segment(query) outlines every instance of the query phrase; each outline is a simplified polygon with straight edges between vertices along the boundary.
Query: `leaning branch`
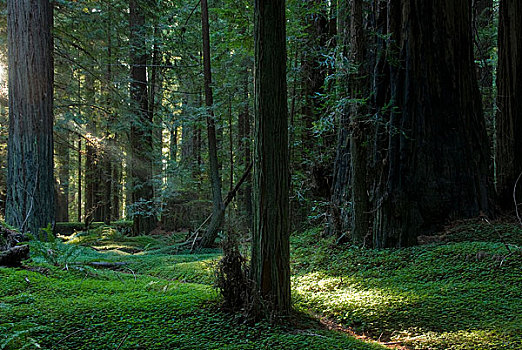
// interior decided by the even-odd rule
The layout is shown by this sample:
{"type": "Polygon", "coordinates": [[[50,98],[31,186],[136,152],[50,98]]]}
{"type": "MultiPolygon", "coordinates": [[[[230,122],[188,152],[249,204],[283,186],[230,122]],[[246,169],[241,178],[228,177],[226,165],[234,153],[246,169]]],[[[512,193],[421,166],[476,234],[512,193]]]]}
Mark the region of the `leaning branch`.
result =
{"type": "MultiPolygon", "coordinates": [[[[249,164],[249,165],[240,179],[236,184],[233,189],[229,191],[224,201],[222,211],[225,211],[228,205],[232,202],[241,186],[246,180],[251,172],[253,167],[253,162],[249,164]]],[[[206,219],[194,232],[187,240],[187,241],[178,246],[178,248],[185,247],[183,246],[191,245],[191,253],[194,249],[197,241],[199,237],[199,233],[202,229],[205,224],[212,218],[212,213],[206,219]]]]}

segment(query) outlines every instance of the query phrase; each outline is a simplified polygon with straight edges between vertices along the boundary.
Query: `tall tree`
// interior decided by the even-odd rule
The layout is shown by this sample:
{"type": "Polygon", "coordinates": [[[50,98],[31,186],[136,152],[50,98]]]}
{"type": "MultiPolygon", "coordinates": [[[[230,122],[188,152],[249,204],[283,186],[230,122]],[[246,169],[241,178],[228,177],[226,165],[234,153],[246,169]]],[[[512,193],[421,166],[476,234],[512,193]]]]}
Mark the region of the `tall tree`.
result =
{"type": "Polygon", "coordinates": [[[57,134],[59,138],[59,142],[55,142],[55,147],[56,157],[59,163],[56,191],[56,195],[55,199],[56,203],[56,221],[61,222],[65,222],[69,221],[69,188],[70,166],[70,154],[69,149],[70,145],[69,134],[68,130],[59,130],[57,134]]]}
{"type": "MultiPolygon", "coordinates": [[[[496,130],[497,141],[496,152],[496,184],[499,204],[505,208],[513,208],[513,190],[517,179],[522,172],[522,101],[520,97],[522,93],[522,2],[514,0],[501,0],[500,5],[498,42],[497,99],[496,130]]],[[[522,190],[518,186],[518,202],[522,190]]]]}
{"type": "Polygon", "coordinates": [[[450,219],[472,217],[483,211],[488,213],[488,189],[490,181],[489,165],[490,153],[481,105],[476,103],[480,98],[473,61],[470,0],[443,0],[435,2],[419,0],[389,1],[389,33],[398,50],[392,67],[391,82],[392,99],[396,109],[392,111],[389,124],[388,175],[382,184],[382,196],[376,202],[376,216],[374,228],[374,245],[378,247],[392,247],[416,244],[418,235],[436,229],[438,225],[450,219]]]}
{"type": "Polygon", "coordinates": [[[145,30],[145,10],[141,0],[130,0],[130,29],[131,51],[131,78],[130,91],[134,116],[131,124],[130,137],[131,158],[130,162],[131,174],[132,201],[134,206],[133,215],[134,223],[133,230],[135,234],[146,234],[152,231],[156,225],[156,218],[153,206],[153,191],[152,178],[153,168],[152,153],[153,149],[152,120],[152,115],[149,111],[149,103],[147,87],[147,56],[145,30]]]}
{"type": "Polygon", "coordinates": [[[53,166],[53,41],[51,31],[53,20],[52,8],[48,0],[35,1],[29,0],[7,0],[8,14],[9,89],[9,121],[7,197],[6,221],[24,232],[28,231],[38,235],[40,229],[53,222],[55,212],[53,166]]]}
{"type": "Polygon", "coordinates": [[[222,223],[225,211],[225,207],[222,199],[221,186],[221,179],[219,171],[220,167],[218,157],[216,131],[215,121],[213,107],[212,78],[211,71],[210,42],[208,11],[208,5],[207,0],[201,0],[202,31],[203,41],[203,64],[204,76],[205,102],[207,109],[207,131],[209,154],[209,160],[210,166],[209,168],[212,191],[213,205],[212,220],[206,232],[203,237],[200,246],[207,247],[213,244],[216,238],[222,223]]]}
{"type": "MultiPolygon", "coordinates": [[[[248,64],[251,64],[249,59],[245,64],[245,68],[243,72],[243,91],[242,91],[244,102],[243,111],[239,113],[238,127],[239,131],[238,136],[239,164],[243,166],[246,169],[251,163],[251,120],[249,106],[249,88],[248,90],[249,83],[248,64]]],[[[252,183],[251,176],[249,173],[244,188],[240,190],[240,201],[241,205],[245,210],[247,228],[252,229],[252,183]]]]}
{"type": "MultiPolygon", "coordinates": [[[[329,221],[326,230],[326,234],[342,237],[351,227],[350,215],[351,211],[350,207],[351,195],[350,147],[349,128],[349,107],[347,103],[342,103],[336,112],[339,125],[337,129],[337,145],[334,166],[332,188],[331,190],[332,194],[330,206],[329,221]]],[[[346,1],[340,1],[337,6],[337,39],[338,53],[336,59],[337,78],[336,89],[336,98],[345,100],[348,89],[348,73],[349,71],[347,59],[350,39],[350,22],[349,7],[350,3],[346,1]]]]}
{"type": "Polygon", "coordinates": [[[350,62],[353,66],[350,70],[349,82],[350,92],[349,124],[345,126],[350,132],[351,171],[352,207],[352,239],[357,242],[362,242],[369,229],[369,212],[368,179],[369,137],[368,117],[369,107],[365,99],[370,95],[370,84],[371,61],[367,54],[367,44],[368,40],[364,25],[364,14],[367,10],[363,0],[350,0],[351,21],[350,32],[350,62]]]}
{"type": "Polygon", "coordinates": [[[255,117],[254,206],[254,224],[252,250],[252,276],[259,294],[271,311],[277,314],[287,314],[290,309],[289,229],[289,168],[286,63],[286,25],[284,0],[256,0],[254,14],[255,66],[255,117]]]}

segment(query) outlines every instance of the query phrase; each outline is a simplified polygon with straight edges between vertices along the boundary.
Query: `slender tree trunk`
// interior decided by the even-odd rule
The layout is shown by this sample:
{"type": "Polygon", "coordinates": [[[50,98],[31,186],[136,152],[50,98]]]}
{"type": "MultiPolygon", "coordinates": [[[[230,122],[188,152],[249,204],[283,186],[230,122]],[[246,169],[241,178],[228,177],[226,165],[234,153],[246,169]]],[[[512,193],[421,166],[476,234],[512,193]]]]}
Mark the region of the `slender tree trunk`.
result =
{"type": "Polygon", "coordinates": [[[488,213],[488,192],[490,184],[490,152],[481,105],[476,103],[480,99],[473,60],[470,1],[464,0],[443,0],[436,2],[420,0],[389,1],[390,35],[398,46],[391,75],[392,97],[396,109],[390,118],[388,157],[389,170],[387,179],[382,184],[384,191],[377,208],[374,229],[374,246],[379,247],[396,247],[416,244],[418,235],[431,232],[448,220],[475,216],[482,212],[488,213]],[[397,31],[399,22],[401,30],[397,31]]]}
{"type": "Polygon", "coordinates": [[[232,104],[231,99],[229,96],[228,117],[228,122],[229,130],[228,134],[229,138],[229,161],[230,165],[229,182],[229,191],[233,190],[234,184],[234,152],[233,133],[232,110],[232,104]]]}
{"type": "Polygon", "coordinates": [[[266,305],[269,313],[288,314],[290,310],[289,225],[289,178],[288,123],[286,69],[286,37],[285,0],[254,0],[255,82],[255,127],[254,198],[254,227],[252,247],[252,278],[263,302],[259,301],[256,306],[260,311],[266,305]]]}
{"type": "MultiPolygon", "coordinates": [[[[350,166],[351,162],[350,151],[349,124],[349,111],[348,106],[343,105],[336,111],[338,122],[336,155],[334,164],[333,181],[331,190],[332,194],[330,206],[328,224],[326,230],[326,235],[333,235],[337,237],[343,237],[351,227],[351,206],[350,202],[351,198],[351,187],[350,166]]],[[[350,29],[349,2],[340,2],[337,7],[338,43],[341,49],[337,59],[338,74],[336,95],[338,99],[346,97],[348,89],[347,85],[348,77],[347,73],[350,69],[346,66],[347,48],[349,47],[350,29]]]]}
{"type": "Polygon", "coordinates": [[[203,58],[204,72],[205,94],[205,102],[207,109],[207,132],[209,152],[209,159],[210,165],[209,170],[212,190],[213,206],[212,220],[206,232],[202,238],[200,245],[202,247],[208,247],[213,244],[221,227],[224,216],[224,208],[221,191],[221,178],[219,172],[220,167],[218,157],[215,119],[213,109],[212,78],[211,73],[210,40],[208,14],[208,7],[207,0],[201,0],[202,23],[203,45],[203,58]]]}
{"type": "Polygon", "coordinates": [[[130,0],[131,63],[131,80],[130,91],[135,116],[131,123],[130,139],[131,153],[130,167],[132,199],[133,206],[134,234],[148,234],[156,227],[156,219],[153,201],[153,187],[152,183],[153,165],[152,155],[153,149],[152,121],[149,106],[147,87],[147,73],[146,66],[147,62],[146,45],[144,32],[145,20],[144,10],[137,0],[130,0]]]}
{"type": "Polygon", "coordinates": [[[58,175],[57,177],[58,181],[56,188],[57,195],[56,198],[56,222],[65,222],[69,221],[69,179],[70,172],[69,139],[69,132],[66,130],[61,130],[58,134],[60,138],[60,142],[55,142],[56,156],[59,162],[58,175]]]}
{"type": "MultiPolygon", "coordinates": [[[[522,46],[522,2],[515,0],[501,0],[500,5],[499,32],[498,37],[497,101],[496,128],[497,143],[496,150],[496,187],[499,205],[504,208],[513,209],[515,204],[513,200],[513,192],[516,180],[522,172],[522,46]]],[[[517,203],[522,197],[522,182],[516,187],[517,203]]]]}
{"type": "Polygon", "coordinates": [[[52,7],[48,0],[37,1],[25,0],[7,0],[8,20],[9,86],[9,126],[6,221],[23,232],[30,232],[38,236],[41,229],[54,222],[55,212],[53,165],[53,40],[51,32],[53,20],[52,7]]]}
{"type": "MultiPolygon", "coordinates": [[[[251,150],[251,125],[249,105],[249,93],[248,88],[249,82],[248,69],[245,67],[243,74],[243,104],[244,102],[243,112],[240,113],[238,122],[239,126],[238,142],[239,158],[239,165],[246,169],[252,161],[251,150]]],[[[252,229],[252,176],[249,174],[246,180],[245,186],[240,191],[240,201],[245,210],[247,228],[252,229]]]]}
{"type": "Polygon", "coordinates": [[[368,192],[369,187],[368,178],[368,165],[370,137],[368,116],[369,112],[369,107],[366,101],[370,94],[369,86],[371,74],[369,58],[366,45],[369,39],[364,28],[364,15],[365,9],[363,0],[351,0],[351,5],[350,52],[350,59],[354,67],[350,79],[350,97],[353,101],[350,106],[350,124],[345,127],[350,129],[350,136],[352,195],[353,210],[352,219],[352,240],[357,243],[362,243],[369,229],[369,212],[370,206],[368,192]]]}
{"type": "Polygon", "coordinates": [[[78,143],[78,193],[77,204],[78,208],[77,217],[77,221],[80,222],[82,221],[82,178],[83,174],[82,169],[82,138],[83,137],[79,136],[78,143]]]}

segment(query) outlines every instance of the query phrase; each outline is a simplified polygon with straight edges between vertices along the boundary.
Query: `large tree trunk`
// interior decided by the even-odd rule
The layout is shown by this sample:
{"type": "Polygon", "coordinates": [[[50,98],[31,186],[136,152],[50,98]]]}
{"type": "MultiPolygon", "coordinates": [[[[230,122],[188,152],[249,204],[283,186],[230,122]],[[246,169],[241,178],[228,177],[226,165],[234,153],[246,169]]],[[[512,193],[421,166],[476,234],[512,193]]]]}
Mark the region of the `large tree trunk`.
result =
{"type": "MultiPolygon", "coordinates": [[[[499,204],[504,208],[514,208],[513,197],[513,192],[516,180],[522,172],[522,50],[522,3],[518,0],[501,0],[500,5],[500,12],[498,42],[498,59],[497,82],[498,91],[497,98],[496,133],[497,138],[496,155],[496,186],[499,204]]],[[[520,202],[522,188],[518,186],[517,191],[518,202],[520,202]]]]}
{"type": "Polygon", "coordinates": [[[149,111],[149,105],[147,87],[147,73],[146,66],[147,62],[146,45],[144,32],[145,20],[144,10],[137,0],[130,0],[131,64],[131,79],[130,92],[135,114],[131,124],[130,139],[131,152],[130,168],[134,226],[133,230],[134,234],[148,234],[156,227],[156,219],[153,201],[153,189],[152,180],[153,166],[152,155],[153,149],[152,120],[149,111]]]}
{"type": "Polygon", "coordinates": [[[221,187],[221,178],[219,172],[220,167],[218,157],[216,131],[215,121],[213,109],[213,103],[210,50],[210,42],[207,0],[201,0],[202,21],[204,78],[205,88],[205,101],[207,109],[207,130],[209,153],[209,161],[210,165],[209,170],[212,190],[213,206],[212,220],[200,243],[200,247],[208,247],[213,244],[221,227],[225,212],[222,198],[221,187]]]}
{"type": "Polygon", "coordinates": [[[8,12],[9,91],[9,123],[7,197],[6,222],[24,232],[30,231],[37,236],[42,228],[53,222],[55,217],[53,161],[53,42],[51,33],[52,23],[52,8],[48,0],[37,1],[27,0],[8,0],[7,4],[8,12]]]}
{"type": "Polygon", "coordinates": [[[390,141],[387,161],[389,168],[388,176],[383,183],[384,192],[378,203],[374,228],[374,246],[379,247],[396,247],[416,244],[418,235],[432,231],[447,220],[477,216],[481,211],[488,212],[488,188],[490,184],[490,152],[481,105],[476,103],[480,99],[473,62],[472,47],[470,2],[466,0],[445,0],[434,2],[419,0],[404,0],[399,1],[389,1],[390,33],[398,48],[391,74],[392,97],[397,109],[392,113],[389,130],[390,141]],[[402,30],[398,31],[399,22],[402,30]]]}
{"type": "MultiPolygon", "coordinates": [[[[268,312],[278,314],[288,314],[290,310],[289,228],[289,170],[286,65],[286,37],[285,0],[256,0],[254,13],[255,67],[255,137],[254,186],[254,227],[252,249],[252,278],[268,312]]],[[[261,302],[256,305],[261,310],[261,302]]]]}

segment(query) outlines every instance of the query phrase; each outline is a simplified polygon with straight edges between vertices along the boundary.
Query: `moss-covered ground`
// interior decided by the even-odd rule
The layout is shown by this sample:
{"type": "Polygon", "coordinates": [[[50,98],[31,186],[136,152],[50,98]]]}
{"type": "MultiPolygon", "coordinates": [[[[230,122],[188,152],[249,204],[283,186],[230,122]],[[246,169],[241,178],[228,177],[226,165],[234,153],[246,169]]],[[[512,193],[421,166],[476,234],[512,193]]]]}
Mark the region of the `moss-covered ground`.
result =
{"type": "Polygon", "coordinates": [[[176,245],[184,236],[126,237],[112,229],[101,226],[87,233],[80,233],[49,243],[32,242],[32,259],[23,269],[0,268],[0,349],[334,349],[385,349],[385,344],[415,349],[522,349],[522,256],[516,247],[522,245],[522,231],[513,225],[487,225],[479,223],[464,223],[449,229],[431,244],[406,249],[370,250],[347,246],[336,246],[333,240],[322,237],[320,230],[312,230],[292,236],[293,303],[299,314],[276,326],[267,323],[243,324],[237,317],[218,311],[219,295],[212,287],[214,262],[219,258],[218,250],[186,255],[177,251],[176,245]],[[380,340],[380,344],[356,339],[345,332],[331,331],[303,315],[319,318],[332,327],[380,340]],[[92,262],[125,262],[113,269],[94,268],[88,264],[92,262]]]}
{"type": "Polygon", "coordinates": [[[468,222],[448,229],[437,238],[438,242],[405,249],[370,250],[344,246],[335,246],[333,240],[323,239],[319,231],[309,231],[293,238],[293,294],[296,308],[320,314],[359,333],[390,342],[396,342],[415,349],[467,349],[471,350],[488,349],[522,349],[522,254],[518,248],[522,242],[522,230],[515,225],[468,222]]]}
{"type": "Polygon", "coordinates": [[[272,325],[262,322],[253,325],[244,324],[235,316],[218,311],[219,296],[212,286],[213,277],[212,266],[220,254],[216,250],[198,254],[176,254],[175,242],[182,237],[125,237],[106,227],[101,227],[87,234],[79,234],[69,237],[66,245],[58,240],[52,243],[32,243],[33,258],[26,268],[0,268],[0,349],[152,349],[384,349],[380,345],[366,343],[338,332],[333,332],[309,320],[299,320],[295,316],[279,325],[272,325]],[[87,264],[93,262],[126,262],[126,265],[116,266],[117,270],[95,269],[87,264]]]}

